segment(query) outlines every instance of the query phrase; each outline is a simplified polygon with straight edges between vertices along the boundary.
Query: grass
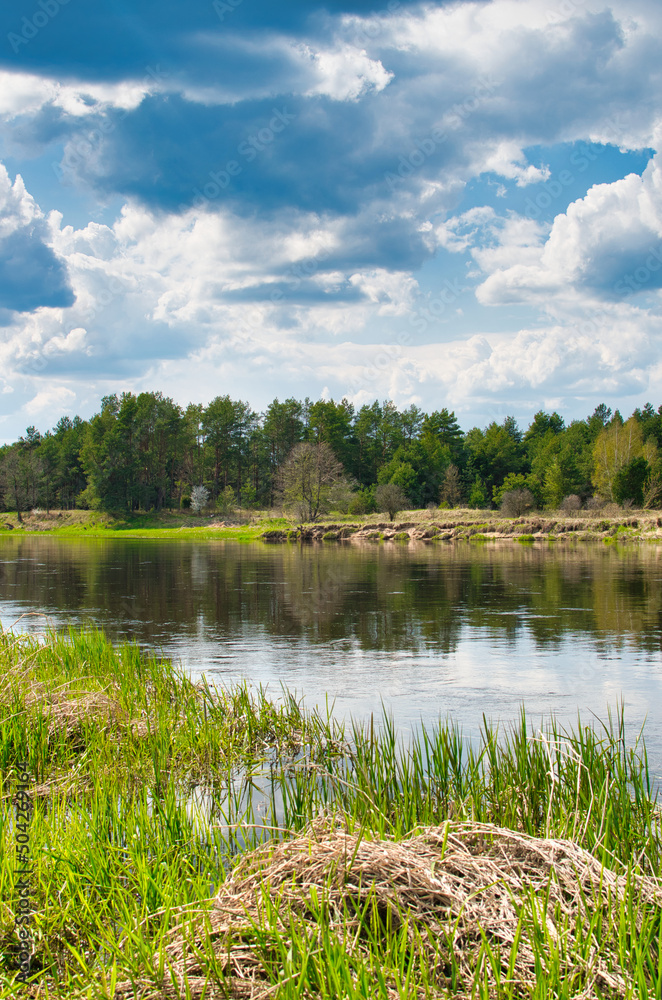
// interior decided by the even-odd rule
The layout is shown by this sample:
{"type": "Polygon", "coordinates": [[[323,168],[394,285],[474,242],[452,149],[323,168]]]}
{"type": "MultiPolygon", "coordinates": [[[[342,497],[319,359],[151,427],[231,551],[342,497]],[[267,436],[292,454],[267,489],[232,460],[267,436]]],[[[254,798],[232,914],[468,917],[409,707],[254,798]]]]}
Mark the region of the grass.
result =
{"type": "Polygon", "coordinates": [[[23,514],[21,523],[12,513],[0,514],[0,534],[45,534],[63,537],[81,537],[104,538],[112,537],[170,539],[179,538],[206,540],[222,537],[245,541],[257,540],[265,530],[289,526],[290,522],[282,518],[274,518],[260,512],[254,518],[247,512],[235,523],[227,523],[221,514],[197,516],[189,512],[175,511],[140,513],[125,517],[96,512],[76,510],[46,513],[23,514]],[[224,527],[216,526],[223,521],[224,527]]]}
{"type": "MultiPolygon", "coordinates": [[[[16,513],[0,513],[0,535],[46,534],[67,537],[106,538],[110,537],[195,540],[230,539],[242,542],[258,541],[267,532],[272,532],[283,540],[295,541],[299,525],[296,519],[281,516],[281,510],[240,511],[229,521],[220,513],[196,515],[188,511],[176,510],[116,516],[100,512],[76,510],[25,513],[19,523],[16,513]]],[[[620,541],[635,542],[645,540],[659,542],[662,519],[657,511],[620,510],[616,505],[612,505],[601,514],[584,510],[569,516],[558,511],[531,513],[523,518],[507,518],[498,511],[491,511],[487,522],[485,510],[464,508],[400,511],[395,522],[407,522],[421,528],[431,528],[435,520],[443,525],[444,537],[465,540],[479,533],[494,542],[504,534],[512,541],[532,540],[534,532],[567,540],[571,537],[591,538],[617,535],[620,541]],[[512,534],[512,524],[521,526],[522,535],[512,534]]],[[[334,512],[331,521],[306,526],[327,534],[327,542],[332,540],[330,533],[345,525],[361,525],[368,533],[371,528],[378,533],[388,522],[388,515],[381,513],[366,515],[347,515],[334,512]]]]}
{"type": "Polygon", "coordinates": [[[33,782],[34,816],[31,827],[35,951],[30,985],[17,985],[12,956],[16,886],[12,861],[0,873],[0,996],[87,997],[398,997],[559,997],[594,996],[661,997],[662,832],[644,741],[627,746],[622,710],[601,723],[562,731],[551,719],[544,732],[533,731],[524,713],[514,728],[502,733],[486,722],[473,744],[450,722],[422,730],[405,745],[390,722],[343,726],[303,708],[285,692],[278,703],[245,686],[219,691],[194,683],[172,664],[128,646],[114,647],[97,631],[33,638],[0,633],[0,795],[0,851],[4,860],[14,858],[13,793],[18,762],[26,760],[33,782]]]}

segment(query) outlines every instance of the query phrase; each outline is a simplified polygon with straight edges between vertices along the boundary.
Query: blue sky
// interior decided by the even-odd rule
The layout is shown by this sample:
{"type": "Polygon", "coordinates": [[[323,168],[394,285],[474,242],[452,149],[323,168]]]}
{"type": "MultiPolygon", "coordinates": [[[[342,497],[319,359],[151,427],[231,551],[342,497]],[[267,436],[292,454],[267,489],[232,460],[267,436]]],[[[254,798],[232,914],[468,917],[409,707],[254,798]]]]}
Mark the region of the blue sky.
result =
{"type": "Polygon", "coordinates": [[[513,414],[525,425],[540,405],[571,418],[588,414],[601,401],[627,412],[646,401],[661,404],[662,173],[658,153],[662,131],[662,8],[656,0],[608,3],[577,0],[486,0],[472,3],[344,2],[274,4],[265,0],[107,0],[15,0],[0,12],[0,440],[13,440],[31,423],[45,431],[64,413],[90,416],[105,393],[159,389],[184,404],[228,393],[262,409],[274,396],[349,397],[357,406],[377,398],[455,410],[464,428],[513,414]]]}

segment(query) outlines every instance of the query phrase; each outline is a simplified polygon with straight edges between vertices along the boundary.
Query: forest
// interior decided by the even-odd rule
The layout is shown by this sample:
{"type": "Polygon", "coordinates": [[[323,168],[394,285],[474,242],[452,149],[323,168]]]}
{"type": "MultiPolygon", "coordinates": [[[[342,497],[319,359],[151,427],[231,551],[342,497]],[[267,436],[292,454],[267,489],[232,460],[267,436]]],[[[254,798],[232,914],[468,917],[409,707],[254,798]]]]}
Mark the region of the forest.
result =
{"type": "Polygon", "coordinates": [[[229,395],[217,396],[206,406],[190,403],[185,409],[159,392],[125,393],[103,397],[99,412],[88,420],[63,416],[53,429],[42,434],[33,426],[17,442],[0,447],[0,504],[5,511],[88,508],[122,514],[189,508],[194,487],[204,486],[210,507],[220,510],[271,508],[279,503],[279,471],[297,443],[327,444],[345,472],[347,514],[363,514],[375,510],[375,493],[380,483],[400,486],[412,509],[431,506],[488,508],[500,506],[506,493],[528,491],[536,508],[559,509],[568,499],[575,507],[606,501],[642,507],[662,505],[662,408],[647,404],[627,418],[601,403],[590,416],[567,423],[558,413],[537,412],[524,431],[511,416],[463,432],[453,411],[443,408],[427,413],[413,405],[399,410],[391,400],[354,407],[349,401],[274,399],[261,414],[229,395]]]}

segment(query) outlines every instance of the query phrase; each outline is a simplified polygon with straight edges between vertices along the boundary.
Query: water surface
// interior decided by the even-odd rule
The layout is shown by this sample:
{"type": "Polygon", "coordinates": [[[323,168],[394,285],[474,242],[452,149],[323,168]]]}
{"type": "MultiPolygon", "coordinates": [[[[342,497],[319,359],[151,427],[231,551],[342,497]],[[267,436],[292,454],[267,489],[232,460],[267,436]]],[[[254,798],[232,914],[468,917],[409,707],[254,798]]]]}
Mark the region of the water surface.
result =
{"type": "Polygon", "coordinates": [[[535,723],[553,713],[567,723],[594,713],[601,719],[622,700],[632,735],[647,717],[645,732],[654,768],[662,773],[662,546],[646,545],[619,549],[601,544],[473,544],[277,545],[124,539],[69,539],[0,537],[0,622],[7,629],[24,613],[40,615],[20,620],[18,629],[43,629],[44,613],[55,626],[93,624],[103,627],[113,639],[130,638],[179,659],[194,675],[204,672],[219,684],[246,679],[279,695],[281,684],[303,695],[308,706],[333,701],[336,715],[366,717],[384,704],[403,728],[449,716],[475,734],[483,715],[507,723],[516,717],[522,703],[535,723]]]}

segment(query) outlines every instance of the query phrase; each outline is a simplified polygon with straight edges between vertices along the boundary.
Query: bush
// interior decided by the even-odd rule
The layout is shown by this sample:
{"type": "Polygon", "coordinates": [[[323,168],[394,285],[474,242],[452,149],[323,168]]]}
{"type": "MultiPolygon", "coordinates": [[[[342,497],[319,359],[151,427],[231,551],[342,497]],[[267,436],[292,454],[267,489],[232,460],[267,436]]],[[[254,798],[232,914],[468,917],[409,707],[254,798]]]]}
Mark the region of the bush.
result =
{"type": "Polygon", "coordinates": [[[228,485],[219,494],[216,501],[216,509],[222,514],[227,516],[234,512],[236,503],[236,499],[234,489],[228,485]]]}
{"type": "Polygon", "coordinates": [[[655,473],[650,475],[644,485],[644,501],[643,505],[645,509],[659,508],[662,504],[662,475],[655,473]]]}
{"type": "Polygon", "coordinates": [[[521,516],[535,508],[535,500],[533,495],[529,489],[525,488],[518,488],[506,492],[502,497],[500,509],[506,516],[513,517],[521,516]]]}
{"type": "Polygon", "coordinates": [[[255,487],[250,484],[242,485],[241,492],[241,502],[243,507],[250,510],[254,508],[257,504],[257,492],[255,487]]]}
{"type": "Polygon", "coordinates": [[[365,488],[361,488],[353,494],[349,507],[349,513],[353,515],[366,515],[375,511],[374,491],[370,486],[365,488]]]}
{"type": "Polygon", "coordinates": [[[460,473],[458,467],[454,464],[450,464],[446,470],[443,482],[440,491],[440,507],[444,504],[444,508],[452,508],[460,505],[462,498],[462,485],[460,473]]]}
{"type": "Polygon", "coordinates": [[[100,510],[102,506],[102,500],[95,489],[94,485],[90,484],[76,496],[76,505],[79,509],[90,510],[100,510]]]}
{"type": "Polygon", "coordinates": [[[377,485],[375,493],[375,502],[377,511],[388,512],[390,520],[394,520],[399,511],[407,508],[410,501],[400,486],[395,483],[386,483],[377,485]]]}
{"type": "Polygon", "coordinates": [[[468,507],[475,509],[482,509],[489,506],[486,489],[479,475],[476,475],[475,479],[471,487],[468,500],[468,507]]]}
{"type": "Polygon", "coordinates": [[[191,492],[191,498],[190,505],[192,510],[196,513],[200,513],[207,505],[209,498],[209,491],[203,484],[198,486],[194,486],[191,492]]]}
{"type": "Polygon", "coordinates": [[[503,498],[507,493],[525,490],[531,493],[534,507],[538,507],[542,502],[542,489],[540,481],[537,475],[533,474],[525,475],[521,474],[509,473],[505,478],[503,483],[499,486],[494,486],[492,490],[492,496],[493,502],[496,506],[500,506],[503,498]]]}
{"type": "Polygon", "coordinates": [[[560,508],[564,513],[569,514],[573,513],[581,509],[581,500],[579,496],[575,494],[566,495],[561,503],[560,508]]]}

